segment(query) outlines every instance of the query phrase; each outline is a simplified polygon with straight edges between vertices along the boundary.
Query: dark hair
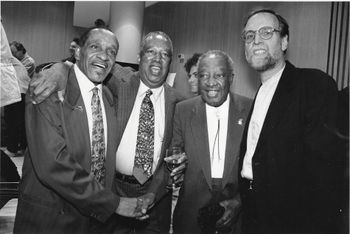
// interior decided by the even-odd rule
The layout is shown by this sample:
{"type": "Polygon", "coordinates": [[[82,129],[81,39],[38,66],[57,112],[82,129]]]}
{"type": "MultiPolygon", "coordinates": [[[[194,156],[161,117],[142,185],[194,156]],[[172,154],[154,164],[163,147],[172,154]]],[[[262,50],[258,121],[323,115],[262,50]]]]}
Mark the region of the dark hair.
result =
{"type": "Polygon", "coordinates": [[[103,27],[102,28],[106,27],[106,25],[104,21],[102,19],[98,18],[99,19],[96,19],[94,23],[95,27],[101,27],[99,28],[103,27]]]}
{"type": "Polygon", "coordinates": [[[288,38],[287,38],[289,41],[289,26],[286,20],[282,16],[278,14],[274,11],[270,9],[258,9],[260,10],[256,10],[250,13],[245,21],[244,26],[245,27],[249,19],[253,16],[259,13],[268,13],[274,15],[277,19],[279,23],[279,28],[281,37],[285,37],[287,34],[288,38]]]}
{"type": "Polygon", "coordinates": [[[26,52],[26,50],[24,46],[22,46],[24,45],[16,41],[14,41],[10,43],[10,46],[14,46],[15,47],[17,51],[22,51],[23,54],[27,53],[26,52]]]}
{"type": "Polygon", "coordinates": [[[193,56],[189,58],[184,65],[184,67],[187,73],[189,74],[192,67],[193,66],[195,66],[197,64],[199,57],[203,54],[199,53],[195,53],[192,55],[193,56]]]}
{"type": "Polygon", "coordinates": [[[73,40],[72,41],[76,43],[78,46],[80,43],[80,39],[78,38],[73,38],[73,40]]]}
{"type": "MultiPolygon", "coordinates": [[[[82,47],[84,46],[86,42],[90,35],[91,31],[97,29],[102,30],[106,30],[114,34],[110,29],[106,28],[97,27],[93,27],[91,28],[90,28],[82,34],[79,40],[80,40],[79,42],[79,46],[82,47]]],[[[119,42],[117,39],[117,45],[119,49],[119,42]]]]}

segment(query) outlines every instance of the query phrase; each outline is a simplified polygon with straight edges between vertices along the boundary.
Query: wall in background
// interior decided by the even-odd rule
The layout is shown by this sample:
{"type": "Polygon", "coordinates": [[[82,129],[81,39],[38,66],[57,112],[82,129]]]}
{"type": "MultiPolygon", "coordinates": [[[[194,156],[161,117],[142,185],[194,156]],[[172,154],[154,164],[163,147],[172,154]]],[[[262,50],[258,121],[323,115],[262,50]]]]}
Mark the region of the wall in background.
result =
{"type": "Polygon", "coordinates": [[[221,2],[160,2],[145,9],[144,28],[144,33],[156,30],[161,30],[167,33],[172,38],[174,46],[174,53],[171,72],[177,72],[175,86],[186,95],[190,92],[186,80],[187,78],[183,67],[184,63],[180,63],[177,54],[185,54],[185,62],[194,52],[203,52],[209,49],[220,49],[226,51],[233,59],[235,63],[235,79],[232,91],[248,97],[253,97],[259,84],[256,73],[249,68],[245,61],[242,43],[240,37],[242,31],[244,20],[248,13],[252,10],[261,7],[269,7],[280,13],[289,22],[290,28],[290,40],[287,58],[297,66],[318,68],[326,72],[330,24],[331,4],[330,2],[221,2]]]}
{"type": "Polygon", "coordinates": [[[1,1],[1,12],[2,22],[6,32],[9,42],[15,40],[21,42],[27,50],[30,55],[35,59],[37,65],[51,61],[58,61],[64,58],[68,57],[69,44],[73,38],[79,36],[85,29],[77,27],[73,27],[73,18],[74,2],[23,2],[17,2],[1,1]]]}

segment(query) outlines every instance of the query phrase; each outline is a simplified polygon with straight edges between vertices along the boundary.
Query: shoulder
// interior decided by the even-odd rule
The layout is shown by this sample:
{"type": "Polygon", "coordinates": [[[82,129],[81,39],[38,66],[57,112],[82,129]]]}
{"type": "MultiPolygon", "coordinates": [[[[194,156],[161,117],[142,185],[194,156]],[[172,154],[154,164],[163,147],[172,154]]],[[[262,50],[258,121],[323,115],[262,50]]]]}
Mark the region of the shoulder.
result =
{"type": "Polygon", "coordinates": [[[236,105],[237,105],[241,108],[250,109],[251,106],[253,102],[253,99],[249,98],[245,96],[240,95],[236,93],[230,93],[230,97],[232,102],[236,105]]]}
{"type": "Polygon", "coordinates": [[[181,101],[185,100],[185,97],[177,90],[169,85],[170,84],[165,83],[164,85],[165,95],[167,95],[173,98],[175,103],[181,102],[181,101]]]}
{"type": "Polygon", "coordinates": [[[308,86],[315,86],[320,87],[333,88],[337,85],[335,81],[331,76],[324,72],[318,69],[312,68],[299,68],[295,67],[288,62],[286,66],[292,67],[291,69],[293,72],[298,78],[297,80],[302,83],[308,86]]]}
{"type": "Polygon", "coordinates": [[[180,110],[192,109],[197,106],[198,106],[203,102],[201,96],[199,95],[188,99],[183,100],[178,103],[177,104],[177,108],[182,109],[180,110]]]}

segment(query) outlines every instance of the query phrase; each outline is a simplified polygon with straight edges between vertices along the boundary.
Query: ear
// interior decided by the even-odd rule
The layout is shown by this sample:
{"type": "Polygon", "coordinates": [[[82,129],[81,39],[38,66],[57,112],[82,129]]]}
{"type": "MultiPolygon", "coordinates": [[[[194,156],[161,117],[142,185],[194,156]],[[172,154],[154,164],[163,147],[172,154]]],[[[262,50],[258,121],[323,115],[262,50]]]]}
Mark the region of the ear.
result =
{"type": "Polygon", "coordinates": [[[233,72],[229,78],[229,80],[230,86],[233,82],[234,76],[233,72]]]}
{"type": "Polygon", "coordinates": [[[140,54],[137,54],[137,61],[139,65],[140,63],[140,54]]]}
{"type": "Polygon", "coordinates": [[[289,39],[287,34],[286,37],[285,35],[282,39],[281,47],[282,45],[282,51],[285,52],[288,48],[288,43],[289,39]]]}
{"type": "Polygon", "coordinates": [[[80,60],[80,47],[77,47],[75,50],[75,58],[76,60],[80,60]]]}

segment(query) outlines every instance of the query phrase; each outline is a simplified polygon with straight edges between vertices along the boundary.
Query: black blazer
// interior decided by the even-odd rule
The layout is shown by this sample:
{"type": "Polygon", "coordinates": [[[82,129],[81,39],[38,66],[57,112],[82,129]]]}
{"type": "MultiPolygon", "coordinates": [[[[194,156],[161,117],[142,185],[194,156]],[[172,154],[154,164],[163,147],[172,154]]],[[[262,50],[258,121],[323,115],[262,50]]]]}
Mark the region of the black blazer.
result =
{"type": "MultiPolygon", "coordinates": [[[[262,233],[298,233],[313,230],[317,233],[321,233],[329,228],[335,211],[335,196],[333,196],[335,176],[333,165],[336,159],[336,140],[331,130],[335,128],[337,107],[337,89],[334,80],[326,74],[318,70],[312,69],[301,69],[294,67],[288,60],[268,110],[260,135],[252,161],[258,220],[262,233]]],[[[249,124],[246,124],[241,147],[239,175],[242,168],[243,159],[246,151],[247,132],[249,124]]],[[[242,195],[243,213],[246,203],[248,184],[239,176],[242,195]]],[[[249,123],[254,105],[253,103],[247,123],[249,123]]]]}

